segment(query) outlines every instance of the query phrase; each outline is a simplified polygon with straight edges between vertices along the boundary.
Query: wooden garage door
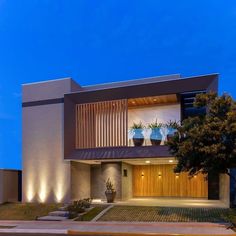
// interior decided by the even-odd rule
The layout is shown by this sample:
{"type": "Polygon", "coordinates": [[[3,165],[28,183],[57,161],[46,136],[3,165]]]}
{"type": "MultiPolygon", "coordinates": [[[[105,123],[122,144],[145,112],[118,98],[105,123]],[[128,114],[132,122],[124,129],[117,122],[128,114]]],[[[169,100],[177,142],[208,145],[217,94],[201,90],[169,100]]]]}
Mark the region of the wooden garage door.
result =
{"type": "Polygon", "coordinates": [[[206,198],[208,195],[208,186],[207,182],[202,174],[198,174],[198,175],[190,179],[186,173],[182,173],[177,176],[173,171],[174,165],[166,164],[168,165],[148,165],[140,166],[142,165],[133,166],[133,196],[138,197],[142,196],[144,197],[153,196],[180,197],[193,197],[206,198]]]}

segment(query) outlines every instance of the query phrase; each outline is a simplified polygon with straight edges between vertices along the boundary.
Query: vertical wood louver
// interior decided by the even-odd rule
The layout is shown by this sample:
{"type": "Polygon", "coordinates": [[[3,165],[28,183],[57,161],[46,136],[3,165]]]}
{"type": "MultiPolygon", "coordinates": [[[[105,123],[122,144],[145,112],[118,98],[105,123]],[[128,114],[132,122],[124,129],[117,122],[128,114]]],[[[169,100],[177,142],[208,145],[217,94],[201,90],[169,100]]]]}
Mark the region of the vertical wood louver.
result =
{"type": "Polygon", "coordinates": [[[103,147],[122,146],[126,146],[128,141],[127,133],[128,131],[127,123],[128,121],[128,110],[127,99],[120,100],[108,101],[94,103],[82,104],[76,104],[76,148],[86,148],[103,147]]]}

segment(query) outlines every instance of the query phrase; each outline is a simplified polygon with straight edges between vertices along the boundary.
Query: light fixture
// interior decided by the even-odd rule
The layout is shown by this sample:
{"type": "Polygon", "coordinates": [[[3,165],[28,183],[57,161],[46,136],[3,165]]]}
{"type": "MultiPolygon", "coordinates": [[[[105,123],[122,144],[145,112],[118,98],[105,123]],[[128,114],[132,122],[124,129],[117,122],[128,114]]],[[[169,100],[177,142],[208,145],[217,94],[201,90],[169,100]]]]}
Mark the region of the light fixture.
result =
{"type": "Polygon", "coordinates": [[[132,104],[135,104],[135,101],[132,101],[132,104]]]}
{"type": "Polygon", "coordinates": [[[151,162],[148,160],[146,161],[144,162],[148,164],[151,162]]]}
{"type": "Polygon", "coordinates": [[[155,102],[158,100],[155,98],[152,100],[155,102]]]}
{"type": "Polygon", "coordinates": [[[161,176],[161,172],[158,172],[158,177],[161,178],[162,174],[161,176]]]}
{"type": "Polygon", "coordinates": [[[194,175],[194,178],[197,178],[197,175],[194,175]]]}
{"type": "Polygon", "coordinates": [[[144,172],[142,172],[141,175],[141,177],[144,177],[144,172]]]}
{"type": "Polygon", "coordinates": [[[169,160],[169,163],[173,163],[173,160],[169,160]]]}
{"type": "Polygon", "coordinates": [[[176,179],[180,178],[179,177],[179,173],[176,173],[176,179]]]}

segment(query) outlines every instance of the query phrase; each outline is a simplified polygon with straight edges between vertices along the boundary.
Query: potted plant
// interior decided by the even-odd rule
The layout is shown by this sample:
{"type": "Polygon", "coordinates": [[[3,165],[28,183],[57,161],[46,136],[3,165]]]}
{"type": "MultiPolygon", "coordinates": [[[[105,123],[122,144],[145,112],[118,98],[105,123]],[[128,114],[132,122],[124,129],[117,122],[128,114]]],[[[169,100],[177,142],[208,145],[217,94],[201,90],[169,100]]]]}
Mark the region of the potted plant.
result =
{"type": "Polygon", "coordinates": [[[175,134],[176,133],[179,126],[179,123],[175,121],[171,121],[171,120],[167,122],[165,126],[166,126],[167,130],[167,141],[171,141],[170,140],[175,134]]]}
{"type": "Polygon", "coordinates": [[[134,145],[135,146],[142,146],[142,145],[144,141],[144,136],[142,132],[145,127],[142,123],[141,121],[138,123],[132,123],[134,124],[130,127],[132,128],[130,128],[133,133],[133,139],[132,137],[134,145]]]}
{"type": "Polygon", "coordinates": [[[110,179],[109,177],[106,182],[106,189],[105,194],[107,199],[107,203],[113,203],[116,195],[116,192],[114,188],[113,184],[110,179]]]}
{"type": "Polygon", "coordinates": [[[149,128],[151,129],[150,139],[152,146],[157,146],[161,144],[162,139],[162,135],[160,131],[163,126],[163,124],[162,123],[158,123],[157,120],[154,122],[149,124],[148,127],[149,128]]]}

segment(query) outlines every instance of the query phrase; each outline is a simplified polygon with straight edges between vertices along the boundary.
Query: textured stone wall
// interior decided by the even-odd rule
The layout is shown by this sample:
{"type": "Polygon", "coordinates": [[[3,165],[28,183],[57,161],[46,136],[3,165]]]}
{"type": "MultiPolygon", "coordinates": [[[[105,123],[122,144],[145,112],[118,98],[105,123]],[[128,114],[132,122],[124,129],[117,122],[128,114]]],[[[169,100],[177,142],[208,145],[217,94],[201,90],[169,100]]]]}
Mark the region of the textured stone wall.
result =
{"type": "Polygon", "coordinates": [[[220,200],[224,202],[229,208],[230,205],[230,180],[228,175],[224,174],[220,174],[219,188],[220,190],[220,200]]]}
{"type": "Polygon", "coordinates": [[[133,178],[131,177],[133,177],[132,170],[132,165],[124,163],[122,163],[122,200],[126,200],[131,198],[133,197],[132,182],[133,178]],[[127,176],[124,176],[124,170],[127,170],[127,176]]]}
{"type": "Polygon", "coordinates": [[[77,200],[85,198],[89,198],[91,196],[90,189],[90,165],[76,162],[71,162],[71,199],[73,200],[77,200]]]}
{"type": "Polygon", "coordinates": [[[106,189],[105,184],[109,177],[114,185],[116,192],[116,199],[119,200],[122,198],[122,186],[121,166],[121,162],[117,162],[105,163],[105,162],[101,164],[102,183],[101,190],[101,196],[103,196],[102,199],[105,199],[105,194],[104,194],[106,189]]]}
{"type": "Polygon", "coordinates": [[[101,186],[103,186],[103,181],[101,173],[101,165],[92,165],[91,168],[91,197],[94,199],[99,199],[104,198],[104,193],[101,192],[101,186]]]}

